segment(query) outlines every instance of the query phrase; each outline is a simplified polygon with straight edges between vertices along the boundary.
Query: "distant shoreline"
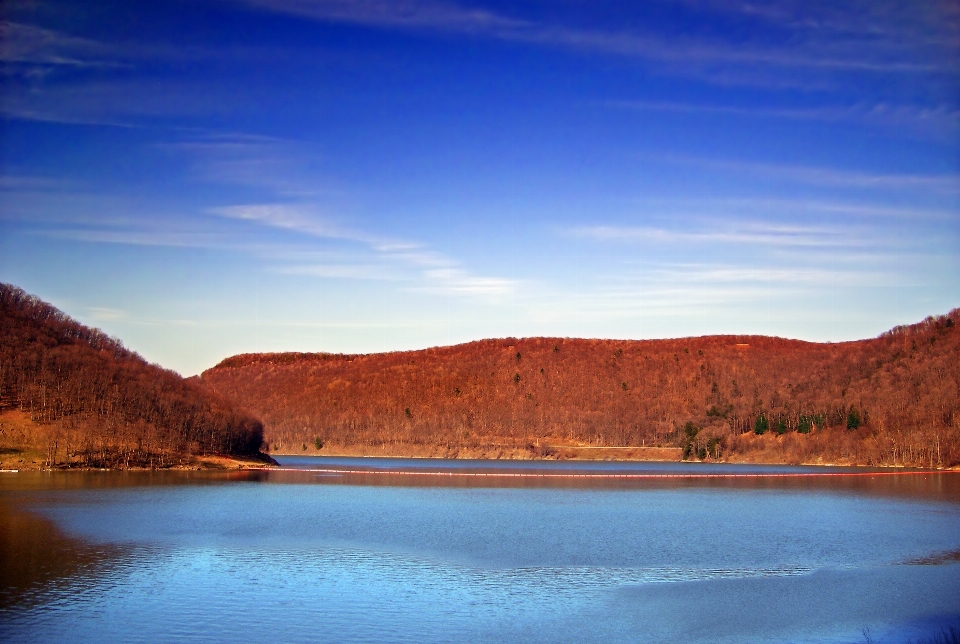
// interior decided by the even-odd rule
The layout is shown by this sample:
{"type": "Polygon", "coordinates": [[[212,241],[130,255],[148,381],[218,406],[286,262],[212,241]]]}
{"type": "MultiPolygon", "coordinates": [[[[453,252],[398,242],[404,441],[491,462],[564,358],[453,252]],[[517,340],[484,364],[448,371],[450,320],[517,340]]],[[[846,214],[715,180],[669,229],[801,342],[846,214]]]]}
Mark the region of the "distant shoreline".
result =
{"type": "MultiPolygon", "coordinates": [[[[291,451],[287,452],[272,452],[273,456],[345,457],[378,459],[443,460],[479,460],[542,463],[568,462],[647,463],[675,463],[739,465],[806,466],[830,468],[853,467],[877,470],[906,470],[928,472],[960,472],[960,467],[925,468],[901,465],[877,465],[857,463],[752,461],[748,460],[711,460],[707,461],[647,458],[542,458],[526,456],[493,458],[480,456],[404,455],[393,453],[375,453],[340,452],[308,453],[291,451]]],[[[282,469],[281,465],[272,457],[264,455],[267,459],[253,459],[218,456],[191,457],[188,462],[167,466],[150,467],[134,466],[127,467],[47,466],[36,460],[13,463],[7,460],[0,463],[0,475],[27,472],[91,472],[95,471],[136,472],[185,471],[240,471],[282,469]]]]}
{"type": "Polygon", "coordinates": [[[546,444],[527,447],[503,445],[487,445],[476,447],[449,447],[441,445],[399,445],[395,444],[373,445],[351,445],[329,444],[318,450],[311,446],[305,450],[296,448],[273,450],[269,454],[279,456],[370,456],[404,458],[517,460],[584,460],[651,461],[677,462],[682,460],[683,449],[678,447],[620,447],[557,445],[546,444]]]}
{"type": "Polygon", "coordinates": [[[870,464],[853,462],[793,461],[737,458],[729,459],[713,459],[702,461],[694,459],[682,459],[682,448],[650,447],[557,446],[558,453],[546,457],[533,455],[529,450],[514,448],[502,448],[500,457],[488,455],[491,450],[479,449],[463,449],[454,454],[438,453],[444,449],[438,446],[435,450],[418,449],[404,450],[389,449],[396,446],[337,446],[328,448],[319,449],[270,451],[270,456],[354,457],[449,460],[491,460],[543,462],[569,461],[627,463],[643,462],[766,465],[834,467],[858,467],[891,470],[958,471],[960,467],[921,467],[899,464],[870,464]],[[624,453],[623,451],[638,452],[644,457],[614,457],[610,454],[624,453]],[[673,457],[657,458],[661,453],[676,453],[673,457]],[[586,454],[570,455],[570,451],[586,450],[586,454]]]}
{"type": "Polygon", "coordinates": [[[521,446],[483,445],[475,447],[450,447],[442,445],[409,444],[351,445],[329,443],[318,450],[313,446],[277,449],[254,457],[214,455],[166,454],[162,458],[167,462],[151,466],[143,464],[98,466],[60,463],[50,466],[38,447],[0,448],[0,474],[22,471],[195,471],[199,470],[216,471],[272,468],[280,466],[272,456],[359,457],[409,459],[553,462],[565,461],[634,463],[638,462],[743,464],[760,465],[793,465],[835,467],[865,467],[888,470],[921,469],[928,471],[960,470],[960,467],[919,467],[915,465],[864,463],[852,459],[839,461],[776,459],[776,452],[765,451],[704,460],[683,457],[683,449],[679,447],[651,446],[615,446],[548,444],[521,446]]]}

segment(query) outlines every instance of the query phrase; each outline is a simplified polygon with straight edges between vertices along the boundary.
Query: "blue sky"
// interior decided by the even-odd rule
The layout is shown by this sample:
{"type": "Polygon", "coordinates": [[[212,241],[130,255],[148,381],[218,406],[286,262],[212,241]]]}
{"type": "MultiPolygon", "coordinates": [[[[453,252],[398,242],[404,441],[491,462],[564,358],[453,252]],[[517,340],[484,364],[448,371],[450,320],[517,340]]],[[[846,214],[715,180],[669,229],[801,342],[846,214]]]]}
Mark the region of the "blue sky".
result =
{"type": "Polygon", "coordinates": [[[323,0],[140,0],[134,3],[6,0],[0,9],[0,168],[0,281],[14,283],[122,340],[150,360],[191,375],[234,353],[278,350],[368,352],[449,344],[487,337],[550,335],[587,337],[651,338],[724,333],[760,333],[820,341],[862,338],[960,306],[960,9],[954,2],[693,0],[474,2],[323,0]]]}

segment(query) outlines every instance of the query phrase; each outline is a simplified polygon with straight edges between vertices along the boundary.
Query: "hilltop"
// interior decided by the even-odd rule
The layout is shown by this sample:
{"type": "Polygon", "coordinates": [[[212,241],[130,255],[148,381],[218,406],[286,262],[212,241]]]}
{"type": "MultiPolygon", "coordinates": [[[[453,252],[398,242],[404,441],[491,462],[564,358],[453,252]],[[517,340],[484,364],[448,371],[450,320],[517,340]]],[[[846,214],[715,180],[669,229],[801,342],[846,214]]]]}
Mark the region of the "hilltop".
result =
{"type": "Polygon", "coordinates": [[[960,464],[960,331],[960,309],[864,341],[816,343],[761,336],[717,336],[645,341],[550,338],[505,338],[423,350],[361,355],[314,353],[247,354],[231,357],[201,374],[202,383],[262,418],[269,448],[282,452],[508,457],[643,457],[643,447],[673,448],[679,459],[943,466],[960,464]]]}
{"type": "Polygon", "coordinates": [[[263,424],[228,400],[197,384],[147,361],[97,329],[87,328],[52,306],[14,286],[0,283],[0,455],[1,467],[21,469],[33,466],[130,467],[161,467],[229,463],[216,455],[257,459],[262,442],[263,424]]]}

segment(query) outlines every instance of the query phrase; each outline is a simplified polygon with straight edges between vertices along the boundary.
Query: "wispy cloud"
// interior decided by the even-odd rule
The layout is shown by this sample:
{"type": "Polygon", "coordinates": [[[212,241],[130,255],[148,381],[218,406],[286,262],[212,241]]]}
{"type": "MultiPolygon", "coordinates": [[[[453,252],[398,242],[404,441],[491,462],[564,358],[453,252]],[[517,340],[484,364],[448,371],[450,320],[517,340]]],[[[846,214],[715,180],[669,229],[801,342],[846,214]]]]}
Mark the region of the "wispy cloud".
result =
{"type": "Polygon", "coordinates": [[[104,44],[94,40],[74,36],[60,32],[32,25],[2,20],[0,24],[0,62],[45,66],[90,67],[115,67],[121,64],[115,60],[111,60],[112,56],[111,48],[104,44]]]}
{"type": "Polygon", "coordinates": [[[427,28],[463,32],[499,33],[530,27],[533,23],[503,16],[491,11],[438,2],[410,0],[396,2],[391,0],[367,0],[358,2],[354,0],[246,0],[249,4],[279,12],[288,13],[325,21],[336,21],[378,26],[427,28]]]}
{"type": "Polygon", "coordinates": [[[92,319],[98,321],[113,321],[126,318],[130,315],[127,311],[119,309],[106,307],[88,307],[89,314],[92,319]]]}
{"type": "Polygon", "coordinates": [[[368,232],[363,226],[346,223],[351,218],[335,215],[336,208],[324,204],[310,187],[324,184],[325,178],[304,167],[295,142],[269,137],[222,133],[154,147],[186,155],[196,182],[240,185],[274,197],[271,201],[232,204],[205,208],[201,216],[158,211],[139,203],[83,193],[77,186],[48,181],[41,177],[6,176],[0,180],[0,189],[8,192],[0,217],[40,235],[89,243],[180,248],[205,248],[257,257],[267,270],[282,274],[332,279],[355,279],[403,282],[401,288],[443,295],[493,297],[511,293],[519,283],[514,279],[474,274],[456,260],[417,241],[368,232]],[[263,234],[267,229],[283,235],[263,234]],[[72,206],[64,211],[65,200],[72,206]]]}
{"type": "MultiPolygon", "coordinates": [[[[857,3],[839,8],[826,3],[692,3],[693,24],[719,14],[746,23],[726,31],[677,25],[667,33],[644,20],[585,23],[561,10],[525,14],[522,3],[511,7],[510,12],[478,5],[434,0],[234,0],[238,4],[315,21],[403,31],[489,39],[576,52],[634,58],[657,75],[693,77],[712,84],[843,89],[852,75],[886,74],[947,77],[952,84],[960,74],[960,38],[955,10],[941,6],[891,11],[887,3],[857,3]],[[771,23],[783,31],[777,39],[750,37],[752,33],[770,33],[771,23]],[[756,19],[769,23],[762,29],[750,28],[756,19]]],[[[100,41],[21,21],[0,20],[0,61],[6,65],[8,89],[0,98],[0,111],[9,118],[68,123],[136,126],[152,119],[234,115],[245,91],[220,77],[191,83],[178,71],[186,62],[223,61],[245,64],[273,57],[306,60],[296,46],[254,49],[245,46],[209,47],[134,41],[100,41]],[[130,75],[114,71],[135,70],[130,75]]],[[[703,106],[635,101],[634,108],[682,110],[796,119],[861,120],[886,124],[914,123],[928,130],[956,126],[956,104],[902,105],[876,89],[871,80],[873,100],[869,106],[753,110],[726,105],[703,106]]],[[[231,169],[224,160],[223,170],[237,174],[246,171],[237,164],[231,169]]],[[[255,171],[251,160],[246,160],[247,173],[255,171]]]]}
{"type": "Polygon", "coordinates": [[[954,221],[958,215],[955,211],[917,206],[893,206],[869,202],[835,201],[812,198],[762,197],[739,197],[733,198],[700,197],[694,198],[648,199],[637,201],[644,206],[669,213],[679,210],[697,213],[702,217],[712,214],[725,213],[740,219],[745,219],[743,213],[753,213],[757,219],[772,213],[779,213],[792,216],[820,216],[833,217],[840,215],[859,221],[882,220],[943,221],[954,221]]]}
{"type": "Polygon", "coordinates": [[[387,265],[381,264],[362,264],[312,263],[308,264],[282,265],[274,269],[277,273],[288,275],[305,276],[321,278],[370,280],[389,281],[400,281],[404,279],[396,270],[387,265]]]}
{"type": "Polygon", "coordinates": [[[678,114],[712,114],[754,118],[804,120],[828,122],[841,122],[872,123],[881,126],[905,125],[930,135],[943,136],[945,132],[953,131],[960,127],[960,110],[953,106],[943,104],[933,107],[918,105],[895,105],[883,102],[848,106],[824,106],[800,108],[755,105],[749,106],[641,100],[616,100],[603,103],[609,107],[647,112],[651,111],[678,114]]]}
{"type": "Polygon", "coordinates": [[[252,241],[249,232],[206,226],[192,219],[175,220],[165,219],[160,227],[148,221],[116,219],[113,223],[91,222],[81,226],[64,222],[49,222],[34,232],[48,237],[90,243],[179,248],[203,248],[256,257],[268,271],[280,274],[343,280],[371,280],[395,282],[404,290],[450,296],[497,297],[512,294],[520,284],[518,280],[501,277],[477,275],[470,272],[454,259],[414,242],[380,237],[327,224],[308,207],[288,204],[256,204],[211,209],[207,212],[219,218],[262,226],[294,234],[291,240],[263,239],[252,241]]]}
{"type": "Polygon", "coordinates": [[[733,225],[727,224],[728,228],[710,230],[699,226],[684,230],[674,230],[649,226],[620,226],[604,225],[569,228],[568,233],[573,236],[607,242],[629,243],[634,242],[667,243],[714,243],[760,245],[771,247],[834,247],[867,244],[865,240],[851,239],[849,235],[840,230],[821,227],[809,227],[793,225],[775,225],[756,223],[733,225]]]}
{"type": "Polygon", "coordinates": [[[762,21],[768,25],[794,31],[828,33],[876,39],[882,37],[897,34],[910,43],[939,45],[952,44],[950,36],[960,33],[960,8],[950,3],[919,4],[908,2],[887,2],[872,0],[851,0],[841,3],[824,0],[782,0],[775,2],[744,0],[733,2],[726,0],[665,0],[670,3],[689,6],[698,11],[708,11],[762,21]]]}
{"type": "Polygon", "coordinates": [[[74,189],[78,188],[78,183],[72,180],[45,176],[4,174],[0,178],[0,191],[22,193],[29,193],[33,192],[44,193],[74,189]]]}
{"type": "Polygon", "coordinates": [[[242,101],[245,88],[239,87],[233,78],[200,80],[168,74],[155,76],[145,73],[127,75],[83,74],[63,79],[45,79],[41,83],[28,79],[6,79],[9,89],[0,95],[0,114],[13,119],[72,124],[105,125],[124,128],[142,128],[163,120],[195,118],[223,118],[237,113],[237,102],[242,101]]]}
{"type": "Polygon", "coordinates": [[[227,132],[221,133],[214,132],[180,141],[160,143],[156,147],[187,159],[192,177],[196,181],[266,189],[276,196],[303,199],[331,193],[334,189],[329,185],[329,179],[317,171],[312,171],[318,153],[301,142],[276,137],[227,132]]]}
{"type": "Polygon", "coordinates": [[[659,155],[657,159],[664,162],[695,166],[702,168],[735,173],[739,175],[748,174],[756,177],[829,187],[853,188],[883,190],[913,190],[932,191],[943,194],[955,194],[960,192],[960,174],[920,174],[875,172],[822,167],[723,159],[714,159],[673,155],[659,155]]]}
{"type": "Polygon", "coordinates": [[[805,23],[784,24],[792,28],[795,35],[776,47],[768,43],[730,42],[693,35],[674,35],[669,38],[635,27],[631,30],[591,29],[510,16],[487,9],[429,0],[410,0],[403,2],[376,0],[361,2],[346,0],[245,0],[248,4],[278,12],[329,22],[340,22],[385,28],[434,31],[457,34],[471,34],[503,40],[646,58],[664,62],[701,63],[727,63],[783,67],[906,73],[937,71],[939,65],[934,61],[904,57],[904,48],[896,48],[896,57],[888,51],[892,45],[878,48],[876,34],[834,33],[827,43],[808,34],[802,39],[796,37],[805,23]]]}
{"type": "Polygon", "coordinates": [[[343,240],[363,244],[376,261],[372,263],[328,263],[324,262],[288,263],[277,269],[283,273],[332,278],[365,279],[400,279],[405,271],[415,270],[421,283],[409,287],[414,290],[452,295],[498,296],[511,293],[517,281],[503,278],[472,275],[450,258],[412,242],[381,237],[342,228],[327,223],[307,206],[294,204],[255,204],[210,209],[211,214],[249,222],[323,239],[343,240]]]}
{"type": "Polygon", "coordinates": [[[48,237],[84,242],[141,246],[177,247],[184,248],[237,249],[241,245],[228,243],[229,237],[221,233],[190,230],[169,230],[163,231],[136,227],[119,229],[113,228],[79,228],[66,226],[44,229],[39,233],[48,237]]]}
{"type": "Polygon", "coordinates": [[[518,284],[516,280],[502,278],[473,276],[461,269],[452,267],[426,270],[423,275],[428,280],[428,285],[414,288],[414,290],[444,294],[461,295],[492,296],[508,295],[513,292],[518,284]]]}
{"type": "Polygon", "coordinates": [[[653,266],[643,277],[653,283],[694,284],[777,284],[809,287],[829,284],[837,286],[867,285],[894,278],[890,272],[871,268],[821,268],[805,266],[775,267],[763,267],[722,264],[700,264],[692,263],[653,266]]]}
{"type": "MultiPolygon", "coordinates": [[[[671,319],[673,327],[658,325],[660,335],[673,336],[691,333],[722,333],[717,321],[739,307],[747,307],[755,311],[773,308],[780,317],[783,312],[831,292],[846,292],[909,285],[910,281],[902,272],[880,265],[812,266],[798,256],[795,263],[781,261],[772,266],[759,266],[749,263],[711,262],[644,262],[601,276],[589,290],[567,289],[537,292],[528,316],[543,323],[605,325],[617,320],[632,320],[637,328],[656,318],[671,319]],[[692,328],[687,324],[690,320],[702,321],[692,328]],[[698,326],[705,320],[710,320],[706,326],[698,326]]],[[[732,331],[744,333],[742,322],[732,331]]]]}
{"type": "Polygon", "coordinates": [[[230,219],[253,222],[271,227],[295,232],[320,238],[351,240],[369,244],[379,243],[376,239],[359,232],[342,229],[326,220],[310,207],[297,204],[279,203],[270,203],[266,204],[251,204],[216,207],[208,210],[210,214],[230,219]]]}

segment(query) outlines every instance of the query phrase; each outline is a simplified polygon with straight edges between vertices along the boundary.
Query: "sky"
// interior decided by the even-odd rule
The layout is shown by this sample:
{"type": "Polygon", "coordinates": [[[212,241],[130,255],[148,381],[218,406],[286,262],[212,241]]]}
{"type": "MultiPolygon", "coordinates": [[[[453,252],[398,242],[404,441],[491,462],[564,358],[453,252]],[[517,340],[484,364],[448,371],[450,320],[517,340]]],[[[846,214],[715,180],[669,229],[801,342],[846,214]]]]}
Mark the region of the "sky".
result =
{"type": "Polygon", "coordinates": [[[559,336],[640,339],[715,334],[764,334],[818,341],[856,340],[960,307],[960,5],[951,0],[644,0],[532,0],[513,2],[442,0],[161,0],[115,1],[3,0],[0,20],[0,282],[12,283],[113,336],[151,361],[191,376],[236,353],[268,351],[371,352],[423,348],[493,337],[559,336]]]}

